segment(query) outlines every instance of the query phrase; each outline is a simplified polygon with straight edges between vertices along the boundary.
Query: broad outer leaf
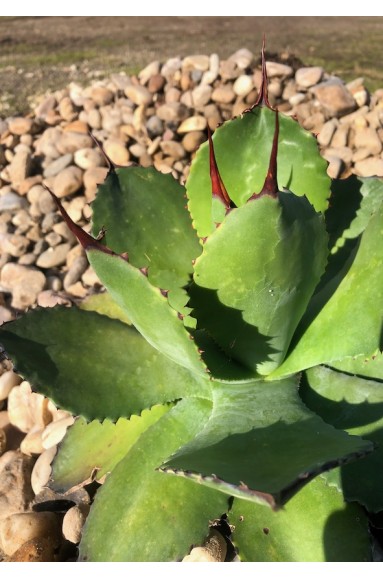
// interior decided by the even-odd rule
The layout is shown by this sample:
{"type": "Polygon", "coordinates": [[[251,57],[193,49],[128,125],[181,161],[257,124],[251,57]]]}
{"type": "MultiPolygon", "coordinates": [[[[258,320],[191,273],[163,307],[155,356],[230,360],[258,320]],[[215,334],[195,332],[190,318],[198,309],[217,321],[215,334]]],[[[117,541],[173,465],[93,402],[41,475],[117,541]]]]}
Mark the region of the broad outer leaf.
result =
{"type": "Polygon", "coordinates": [[[177,561],[186,555],[193,544],[200,544],[208,532],[208,522],[228,511],[228,497],[221,493],[193,484],[188,480],[165,475],[155,470],[169,453],[173,452],[197,434],[210,415],[211,403],[205,400],[189,399],[180,402],[142,435],[127,455],[114,469],[98,492],[85,526],[80,547],[80,560],[99,561],[177,561]]]}
{"type": "Polygon", "coordinates": [[[209,381],[200,378],[170,360],[148,344],[135,329],[123,323],[95,313],[72,308],[59,307],[52,309],[38,309],[31,311],[19,319],[3,326],[0,331],[0,340],[21,374],[33,384],[35,390],[53,399],[55,403],[75,414],[80,414],[89,419],[116,419],[129,416],[155,404],[174,400],[188,395],[210,397],[209,381]]]}
{"type": "Polygon", "coordinates": [[[295,377],[272,383],[258,381],[238,385],[214,383],[213,411],[205,427],[195,439],[181,449],[162,466],[167,472],[190,476],[195,481],[230,494],[276,507],[286,502],[305,484],[320,472],[361,456],[373,449],[372,444],[357,437],[352,437],[331,427],[315,414],[308,410],[299,398],[295,377]]]}
{"type": "Polygon", "coordinates": [[[196,261],[194,279],[196,286],[190,290],[193,316],[197,318],[199,328],[205,328],[228,355],[254,371],[264,375],[269,373],[282,362],[294,332],[325,268],[327,257],[327,237],[323,218],[316,213],[305,198],[299,198],[290,193],[280,193],[276,199],[266,195],[250,201],[242,207],[232,210],[221,225],[208,239],[204,245],[203,253],[196,261]]]}
{"type": "Polygon", "coordinates": [[[376,448],[374,452],[359,462],[343,466],[340,470],[336,470],[329,478],[339,484],[343,491],[345,498],[350,501],[357,500],[369,510],[376,512],[383,510],[383,384],[375,381],[344,374],[325,367],[317,367],[306,371],[308,383],[302,390],[301,395],[305,403],[325,420],[336,428],[343,429],[354,435],[360,435],[376,444],[376,448]]]}
{"type": "Polygon", "coordinates": [[[362,236],[358,252],[351,266],[335,292],[305,332],[282,365],[272,374],[271,379],[296,372],[323,363],[331,363],[345,358],[363,354],[368,356],[380,349],[382,336],[383,272],[383,203],[371,219],[362,236]]]}
{"type": "Polygon", "coordinates": [[[281,511],[273,512],[256,504],[236,499],[229,514],[229,522],[235,526],[233,541],[242,562],[360,562],[371,561],[371,549],[368,528],[368,521],[362,508],[355,504],[344,504],[342,493],[335,488],[327,486],[324,479],[320,476],[304,487],[281,511]]]}
{"type": "Polygon", "coordinates": [[[116,424],[107,419],[103,422],[95,421],[88,423],[81,417],[77,419],[67,432],[53,463],[50,485],[54,490],[62,493],[67,492],[72,488],[85,482],[89,483],[93,479],[99,480],[111,472],[120,460],[125,457],[141,434],[171,409],[171,405],[162,406],[158,405],[148,410],[144,410],[140,416],[132,416],[129,420],[121,417],[116,424]]]}
{"type": "MultiPolygon", "coordinates": [[[[230,197],[238,207],[242,205],[254,194],[261,191],[268,170],[275,125],[275,112],[265,107],[256,107],[250,111],[226,123],[217,129],[213,137],[216,160],[223,182],[230,197]]],[[[317,211],[324,211],[327,206],[327,200],[330,194],[330,179],[326,174],[327,163],[320,155],[315,137],[303,129],[292,119],[280,114],[279,118],[278,171],[278,182],[280,190],[285,188],[300,196],[306,195],[317,211]]],[[[204,144],[200,147],[192,164],[186,187],[189,200],[189,209],[199,236],[206,237],[214,230],[208,144],[204,144]]]]}
{"type": "Polygon", "coordinates": [[[138,268],[148,268],[148,279],[156,286],[170,291],[169,298],[178,310],[182,311],[187,299],[180,289],[186,285],[193,270],[192,262],[202,251],[186,207],[185,189],[170,175],[162,174],[153,168],[129,167],[112,171],[108,176],[104,184],[99,187],[96,199],[92,205],[93,211],[93,233],[95,237],[102,228],[106,229],[105,238],[106,245],[116,253],[128,252],[130,264],[138,268]]]}
{"type": "Polygon", "coordinates": [[[160,290],[152,285],[144,274],[118,255],[109,254],[94,248],[89,248],[87,254],[90,264],[117,304],[121,307],[138,330],[150,344],[172,360],[196,373],[206,375],[206,368],[194,343],[192,337],[185,328],[183,323],[160,290]]]}

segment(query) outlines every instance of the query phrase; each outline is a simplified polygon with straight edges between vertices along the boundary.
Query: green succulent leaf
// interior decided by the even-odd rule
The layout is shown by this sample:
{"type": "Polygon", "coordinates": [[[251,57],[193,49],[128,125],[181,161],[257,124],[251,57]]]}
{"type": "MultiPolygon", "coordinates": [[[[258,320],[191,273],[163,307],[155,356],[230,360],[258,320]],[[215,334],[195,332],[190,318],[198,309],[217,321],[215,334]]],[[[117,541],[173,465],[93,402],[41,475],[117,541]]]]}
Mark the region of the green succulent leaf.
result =
{"type": "Polygon", "coordinates": [[[124,459],[120,461],[99,491],[85,525],[80,550],[80,560],[95,561],[177,561],[186,555],[193,544],[200,544],[208,532],[208,522],[228,511],[228,499],[225,495],[202,486],[196,486],[188,480],[164,475],[156,470],[169,452],[173,452],[197,434],[210,415],[211,403],[205,400],[189,399],[180,402],[170,411],[143,433],[124,459]]]}
{"type": "Polygon", "coordinates": [[[345,430],[354,435],[360,435],[376,444],[376,449],[372,454],[359,462],[345,465],[331,473],[329,479],[342,488],[345,498],[350,501],[357,501],[373,512],[383,511],[383,384],[370,378],[366,379],[345,374],[323,366],[307,370],[307,383],[302,387],[301,394],[302,398],[308,407],[319,414],[327,422],[340,429],[345,430]]]}
{"type": "Polygon", "coordinates": [[[272,384],[260,381],[238,384],[234,387],[230,384],[214,383],[213,410],[208,422],[195,439],[181,449],[163,464],[162,468],[167,472],[189,477],[195,481],[229,494],[276,507],[285,503],[305,484],[320,472],[335,467],[340,464],[364,455],[373,450],[373,444],[356,437],[352,437],[326,424],[320,417],[308,410],[299,398],[296,378],[289,378],[272,384]]]}
{"type": "Polygon", "coordinates": [[[108,292],[104,292],[102,293],[87,295],[79,305],[80,309],[87,311],[93,311],[113,319],[117,319],[129,325],[131,325],[130,321],[123,310],[117,305],[108,292]]]}
{"type": "MultiPolygon", "coordinates": [[[[275,126],[275,113],[266,107],[259,106],[219,127],[213,137],[215,152],[218,166],[223,182],[230,197],[238,207],[242,205],[254,194],[261,191],[268,168],[275,126]]],[[[305,195],[317,211],[324,211],[327,206],[327,200],[330,195],[330,180],[326,172],[327,163],[320,155],[315,137],[303,129],[292,119],[280,114],[279,142],[278,147],[278,183],[281,190],[285,188],[300,196],[305,195]]],[[[210,235],[214,230],[208,144],[203,144],[198,151],[190,171],[186,186],[190,210],[198,236],[203,237],[210,235]]]]}
{"type": "Polygon", "coordinates": [[[363,562],[371,561],[371,549],[368,532],[368,521],[362,508],[356,504],[344,504],[342,493],[335,488],[328,486],[322,477],[318,476],[303,488],[281,511],[275,512],[244,500],[235,499],[229,515],[230,523],[234,525],[233,541],[241,561],[266,562],[363,562]]]}
{"type": "Polygon", "coordinates": [[[382,344],[382,310],[379,304],[383,303],[383,203],[370,220],[362,236],[356,256],[338,286],[325,305],[292,348],[290,353],[282,365],[269,378],[278,378],[323,363],[330,364],[348,357],[363,355],[370,356],[379,350],[382,344]]]}
{"type": "Polygon", "coordinates": [[[372,215],[377,211],[382,204],[383,200],[383,179],[373,178],[363,178],[352,175],[346,179],[337,179],[332,182],[331,191],[331,204],[325,214],[327,227],[330,238],[330,246],[333,253],[337,252],[345,243],[347,239],[355,239],[364,231],[370,220],[372,215]]]}
{"type": "Polygon", "coordinates": [[[206,367],[202,361],[196,345],[177,313],[169,304],[166,296],[149,282],[147,276],[118,255],[109,254],[95,248],[89,248],[87,252],[89,261],[96,273],[115,301],[123,310],[131,321],[149,343],[170,359],[192,371],[206,376],[206,367]]]}
{"type": "Polygon", "coordinates": [[[323,218],[315,212],[307,200],[288,193],[280,193],[277,199],[266,196],[249,201],[246,205],[231,211],[218,229],[205,242],[202,255],[196,260],[194,277],[195,285],[190,288],[191,304],[199,328],[205,328],[227,355],[247,367],[260,374],[268,374],[282,362],[294,332],[325,268],[327,259],[327,237],[323,218]]]}
{"type": "Polygon", "coordinates": [[[99,187],[96,198],[92,205],[93,211],[93,233],[96,237],[100,230],[105,229],[105,244],[116,253],[128,253],[130,263],[137,268],[148,268],[148,278],[153,285],[170,291],[169,298],[175,307],[183,313],[187,313],[185,293],[182,289],[188,282],[193,269],[192,262],[202,251],[186,207],[185,188],[171,176],[160,173],[155,168],[129,167],[110,172],[104,184],[99,187]]]}
{"type": "Polygon", "coordinates": [[[379,352],[372,356],[359,356],[352,358],[347,358],[340,361],[332,363],[331,367],[345,373],[356,375],[362,377],[371,378],[377,381],[383,381],[383,352],[379,352]]]}
{"type": "Polygon", "coordinates": [[[115,424],[108,419],[102,422],[94,421],[88,423],[80,416],[69,429],[53,462],[51,478],[49,485],[54,490],[62,493],[67,492],[74,487],[94,480],[100,480],[111,472],[118,463],[124,458],[141,435],[145,431],[171,409],[171,404],[165,406],[161,405],[154,406],[149,410],[144,410],[140,416],[132,416],[129,420],[121,417],[115,424]]]}
{"type": "Polygon", "coordinates": [[[57,404],[75,414],[80,414],[89,419],[116,419],[129,416],[157,403],[163,403],[189,395],[194,396],[211,397],[209,381],[199,377],[171,361],[149,345],[134,328],[118,321],[96,313],[72,308],[59,307],[52,309],[34,309],[19,319],[3,326],[0,333],[0,340],[20,373],[33,384],[35,390],[52,399],[57,404]]]}

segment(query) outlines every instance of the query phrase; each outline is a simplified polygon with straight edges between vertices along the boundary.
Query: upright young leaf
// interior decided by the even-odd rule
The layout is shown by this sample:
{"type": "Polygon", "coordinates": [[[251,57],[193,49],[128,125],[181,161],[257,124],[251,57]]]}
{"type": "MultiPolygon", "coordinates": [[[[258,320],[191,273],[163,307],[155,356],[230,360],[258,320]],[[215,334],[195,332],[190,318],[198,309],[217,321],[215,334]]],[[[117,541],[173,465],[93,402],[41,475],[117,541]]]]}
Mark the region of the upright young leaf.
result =
{"type": "MultiPolygon", "coordinates": [[[[219,127],[214,134],[213,139],[218,168],[227,191],[236,206],[241,206],[254,194],[261,190],[269,165],[270,153],[274,134],[275,112],[264,106],[258,106],[219,127]]],[[[315,137],[303,129],[292,119],[280,114],[280,128],[278,152],[278,182],[281,190],[285,188],[300,196],[305,195],[317,211],[325,211],[330,193],[330,180],[326,172],[327,163],[320,155],[315,137]]],[[[208,144],[203,144],[199,149],[193,162],[186,185],[190,212],[199,237],[206,237],[214,231],[208,144]]]]}
{"type": "Polygon", "coordinates": [[[246,205],[231,211],[220,226],[205,242],[202,255],[196,261],[194,279],[195,285],[190,288],[191,299],[190,304],[199,327],[207,330],[228,356],[256,372],[264,375],[269,373],[282,362],[293,334],[324,270],[327,256],[327,237],[324,226],[324,220],[315,212],[306,199],[287,193],[279,193],[276,199],[266,195],[249,201],[246,205]]]}
{"type": "Polygon", "coordinates": [[[379,350],[382,344],[382,323],[383,315],[381,305],[383,301],[383,203],[370,220],[362,236],[356,257],[335,292],[303,334],[281,367],[274,372],[271,377],[275,378],[294,373],[303,369],[323,363],[331,363],[349,357],[361,355],[371,355],[379,350]]]}
{"type": "Polygon", "coordinates": [[[333,253],[337,252],[339,248],[343,247],[347,239],[355,239],[364,231],[370,220],[372,215],[377,211],[383,202],[383,180],[376,178],[363,178],[352,175],[346,179],[337,179],[332,182],[331,191],[331,202],[329,207],[325,214],[327,228],[330,238],[330,248],[333,253]]]}

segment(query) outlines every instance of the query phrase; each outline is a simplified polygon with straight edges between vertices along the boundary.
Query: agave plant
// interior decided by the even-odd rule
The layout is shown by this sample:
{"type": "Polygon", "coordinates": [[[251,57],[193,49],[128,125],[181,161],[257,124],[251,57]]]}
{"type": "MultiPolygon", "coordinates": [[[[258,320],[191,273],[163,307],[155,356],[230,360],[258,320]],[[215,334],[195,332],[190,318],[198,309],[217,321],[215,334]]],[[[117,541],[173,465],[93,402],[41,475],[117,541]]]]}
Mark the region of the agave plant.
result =
{"type": "Polygon", "coordinates": [[[315,139],[294,120],[273,110],[268,101],[265,59],[259,101],[239,117],[222,124],[197,151],[185,186],[152,168],[109,166],[109,173],[93,204],[92,236],[73,223],[57,199],[58,208],[84,248],[91,264],[107,291],[85,301],[79,308],[35,309],[1,328],[0,341],[21,374],[40,392],[79,417],[68,432],[54,461],[50,487],[63,493],[92,480],[106,480],[97,492],[79,547],[79,560],[104,561],[178,561],[207,535],[209,522],[226,516],[233,530],[232,541],[242,561],[359,561],[371,559],[370,528],[382,524],[383,494],[383,381],[382,330],[383,276],[383,181],[375,178],[330,181],[315,139]]]}

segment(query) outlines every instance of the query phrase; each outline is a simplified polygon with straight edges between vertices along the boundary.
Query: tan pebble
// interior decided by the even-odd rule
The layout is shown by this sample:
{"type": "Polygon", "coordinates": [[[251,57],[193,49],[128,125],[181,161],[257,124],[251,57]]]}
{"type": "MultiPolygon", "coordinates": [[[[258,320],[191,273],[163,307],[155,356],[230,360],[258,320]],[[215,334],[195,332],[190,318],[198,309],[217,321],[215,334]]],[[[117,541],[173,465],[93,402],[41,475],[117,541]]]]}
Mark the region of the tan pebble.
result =
{"type": "Polygon", "coordinates": [[[7,442],[6,435],[3,429],[0,428],[0,456],[3,455],[6,450],[6,446],[7,442]]]}
{"type": "Polygon", "coordinates": [[[63,131],[66,132],[71,132],[85,134],[88,136],[88,133],[89,129],[87,123],[84,122],[79,120],[74,120],[76,121],[71,122],[64,127],[63,131]]]}
{"type": "Polygon", "coordinates": [[[80,298],[84,298],[87,295],[88,291],[82,284],[80,281],[76,281],[78,282],[74,283],[66,288],[66,292],[70,295],[74,297],[80,298]]]}
{"type": "Polygon", "coordinates": [[[0,400],[5,400],[8,396],[13,387],[18,385],[22,382],[22,378],[13,371],[9,370],[4,373],[0,376],[0,400]]]}
{"type": "Polygon", "coordinates": [[[25,454],[30,456],[34,455],[38,455],[42,453],[45,449],[42,444],[42,435],[44,430],[38,429],[33,428],[30,432],[28,432],[21,442],[20,446],[20,450],[25,454]]]}
{"type": "Polygon", "coordinates": [[[87,504],[79,504],[69,509],[65,515],[63,521],[62,530],[64,538],[71,542],[75,544],[79,543],[81,539],[82,529],[86,519],[89,513],[90,506],[87,504]]]}
{"type": "Polygon", "coordinates": [[[83,173],[81,169],[77,166],[71,165],[64,169],[54,177],[53,186],[53,190],[56,196],[60,198],[71,195],[79,190],[82,185],[83,173]]]}
{"type": "Polygon", "coordinates": [[[124,143],[117,139],[113,138],[108,138],[103,144],[104,149],[106,153],[113,163],[124,166],[129,162],[130,157],[129,152],[124,143]]]}
{"type": "Polygon", "coordinates": [[[14,514],[0,521],[0,545],[6,556],[11,556],[25,543],[35,538],[41,538],[48,537],[55,538],[56,543],[58,543],[59,537],[59,529],[58,518],[53,512],[27,512],[14,514]]]}
{"type": "Polygon", "coordinates": [[[205,134],[201,131],[191,131],[193,132],[186,133],[182,140],[182,144],[184,148],[187,152],[194,152],[206,139],[205,134]]]}
{"type": "Polygon", "coordinates": [[[201,116],[192,116],[182,122],[177,131],[177,132],[181,134],[194,131],[201,131],[205,129],[207,125],[206,117],[201,116]]]}
{"type": "Polygon", "coordinates": [[[97,149],[91,148],[83,148],[85,149],[80,149],[74,153],[74,161],[76,165],[85,170],[95,167],[100,167],[105,165],[105,161],[104,157],[101,152],[97,149]]]}
{"type": "Polygon", "coordinates": [[[27,133],[31,130],[33,123],[32,119],[28,118],[20,117],[16,117],[8,119],[8,126],[11,133],[15,135],[22,135],[27,133]]]}
{"type": "Polygon", "coordinates": [[[44,538],[34,538],[28,541],[24,544],[11,556],[6,560],[9,562],[51,562],[55,561],[55,550],[57,547],[57,541],[49,537],[44,538]]]}
{"type": "Polygon", "coordinates": [[[53,421],[56,421],[67,418],[72,417],[72,415],[70,412],[60,409],[56,409],[55,413],[53,415],[53,421]]]}
{"type": "Polygon", "coordinates": [[[53,460],[56,453],[57,447],[51,447],[43,452],[39,457],[36,462],[32,471],[31,480],[32,489],[36,495],[39,493],[48,482],[51,474],[51,464],[53,460]]]}
{"type": "Polygon", "coordinates": [[[58,305],[70,305],[70,300],[50,289],[48,289],[39,293],[37,297],[37,304],[41,307],[49,308],[58,305]]]}
{"type": "Polygon", "coordinates": [[[82,280],[84,284],[90,287],[94,286],[95,285],[99,285],[101,286],[102,284],[98,277],[94,271],[93,268],[89,267],[88,268],[82,276],[82,280]]]}
{"type": "Polygon", "coordinates": [[[36,425],[42,428],[46,426],[52,420],[52,416],[49,411],[48,406],[48,401],[43,395],[34,393],[31,390],[30,384],[24,380],[19,386],[15,386],[11,391],[8,398],[8,411],[10,423],[17,427],[22,431],[27,433],[36,425]]]}
{"type": "Polygon", "coordinates": [[[5,518],[14,513],[25,511],[34,497],[30,482],[32,469],[35,460],[19,451],[8,450],[0,458],[0,519],[5,518]]]}

